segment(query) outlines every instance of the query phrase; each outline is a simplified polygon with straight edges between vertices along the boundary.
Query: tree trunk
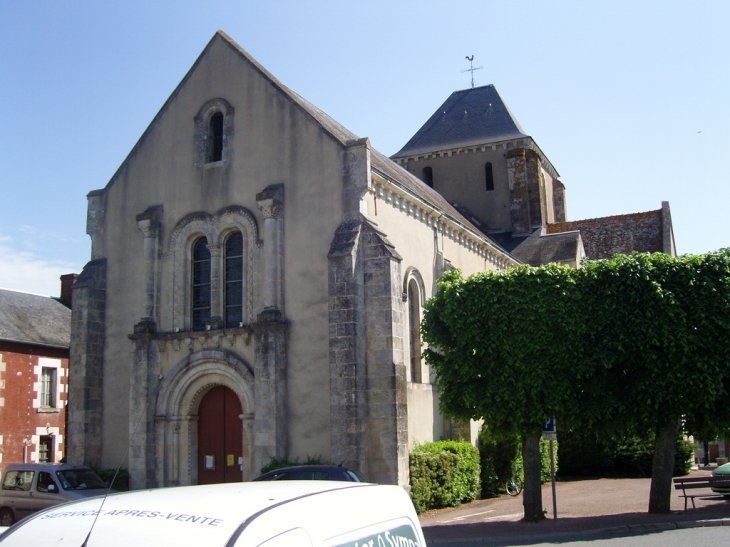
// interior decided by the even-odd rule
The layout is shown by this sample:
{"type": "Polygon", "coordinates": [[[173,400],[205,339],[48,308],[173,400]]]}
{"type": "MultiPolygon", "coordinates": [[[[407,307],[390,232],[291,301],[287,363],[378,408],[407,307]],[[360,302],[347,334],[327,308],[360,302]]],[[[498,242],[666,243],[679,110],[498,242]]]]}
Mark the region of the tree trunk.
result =
{"type": "Polygon", "coordinates": [[[675,444],[678,427],[678,422],[670,422],[657,428],[653,459],[649,506],[649,513],[669,513],[672,493],[672,481],[675,459],[675,444]]]}
{"type": "Polygon", "coordinates": [[[541,462],[539,444],[541,433],[538,431],[527,436],[524,440],[522,450],[524,477],[523,504],[524,510],[523,520],[529,522],[537,522],[545,518],[543,510],[541,490],[541,462]]]}

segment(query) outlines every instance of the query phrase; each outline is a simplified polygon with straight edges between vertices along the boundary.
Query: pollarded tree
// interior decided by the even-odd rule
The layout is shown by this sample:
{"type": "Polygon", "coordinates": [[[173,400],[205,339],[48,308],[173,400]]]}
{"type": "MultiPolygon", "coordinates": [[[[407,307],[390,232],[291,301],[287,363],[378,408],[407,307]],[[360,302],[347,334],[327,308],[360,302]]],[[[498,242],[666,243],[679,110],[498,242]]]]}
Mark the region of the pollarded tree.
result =
{"type": "Polygon", "coordinates": [[[730,424],[730,412],[727,405],[730,379],[730,252],[721,251],[699,256],[688,255],[673,257],[663,254],[616,255],[610,260],[585,262],[577,283],[582,289],[583,316],[592,324],[584,340],[585,356],[593,361],[594,378],[584,385],[585,400],[593,402],[602,396],[602,409],[594,415],[603,417],[597,429],[627,431],[640,434],[652,431],[656,434],[649,507],[650,512],[669,512],[676,432],[681,425],[690,433],[712,425],[720,429],[730,424]]]}
{"type": "Polygon", "coordinates": [[[607,261],[585,261],[583,269],[575,270],[553,265],[534,268],[526,266],[501,272],[486,272],[463,280],[458,271],[447,273],[438,283],[437,295],[427,303],[422,327],[425,341],[431,346],[425,357],[433,365],[441,391],[441,409],[447,414],[464,420],[483,418],[496,431],[522,435],[525,466],[525,519],[536,520],[542,517],[539,477],[538,443],[542,421],[546,415],[556,416],[561,424],[582,423],[600,431],[656,432],[649,512],[669,512],[675,436],[681,422],[688,431],[727,428],[730,423],[730,366],[730,254],[727,250],[700,256],[671,257],[663,254],[618,255],[607,261]]]}
{"type": "Polygon", "coordinates": [[[580,376],[590,374],[581,355],[580,341],[584,327],[577,312],[579,301],[574,270],[556,265],[535,268],[527,266],[500,272],[484,272],[463,280],[459,271],[448,272],[438,281],[437,294],[427,302],[422,327],[424,339],[431,349],[426,350],[426,359],[434,368],[440,390],[441,408],[447,415],[464,420],[483,418],[494,431],[519,435],[523,440],[525,483],[523,498],[525,520],[536,521],[544,518],[541,494],[539,441],[545,416],[556,416],[561,423],[567,423],[580,413],[577,403],[580,399],[576,390],[580,376]]]}

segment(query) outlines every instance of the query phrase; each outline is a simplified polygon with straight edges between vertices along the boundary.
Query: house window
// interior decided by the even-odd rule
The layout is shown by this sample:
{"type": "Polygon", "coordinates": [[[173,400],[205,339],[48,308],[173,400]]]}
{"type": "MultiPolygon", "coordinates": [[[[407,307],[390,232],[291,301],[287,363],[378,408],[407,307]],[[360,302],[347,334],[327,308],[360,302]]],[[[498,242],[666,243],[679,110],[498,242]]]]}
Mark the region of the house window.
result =
{"type": "Polygon", "coordinates": [[[485,167],[486,191],[494,191],[494,185],[493,170],[491,162],[486,162],[485,167]]]}
{"type": "Polygon", "coordinates": [[[38,463],[54,463],[54,444],[52,435],[43,435],[39,437],[38,452],[38,463]]]}
{"type": "Polygon", "coordinates": [[[41,386],[40,401],[41,407],[47,407],[56,408],[56,381],[57,369],[53,367],[43,367],[41,374],[41,386]]]}
{"type": "Polygon", "coordinates": [[[226,239],[225,248],[225,324],[227,328],[238,327],[243,320],[243,238],[241,232],[235,232],[226,239]]]}
{"type": "Polygon", "coordinates": [[[433,172],[432,167],[424,167],[422,171],[422,181],[430,187],[433,188],[433,172]]]}
{"type": "Polygon", "coordinates": [[[421,351],[420,320],[420,311],[419,290],[415,280],[411,280],[408,284],[407,296],[409,311],[409,338],[410,360],[411,382],[422,382],[421,351]]]}
{"type": "Polygon", "coordinates": [[[201,237],[195,241],[193,248],[192,279],[192,330],[204,330],[207,322],[210,318],[211,292],[211,261],[210,252],[207,246],[207,241],[205,237],[201,237]]]}
{"type": "Polygon", "coordinates": [[[209,124],[209,147],[207,161],[208,163],[222,161],[223,141],[224,116],[220,111],[211,116],[209,124]]]}

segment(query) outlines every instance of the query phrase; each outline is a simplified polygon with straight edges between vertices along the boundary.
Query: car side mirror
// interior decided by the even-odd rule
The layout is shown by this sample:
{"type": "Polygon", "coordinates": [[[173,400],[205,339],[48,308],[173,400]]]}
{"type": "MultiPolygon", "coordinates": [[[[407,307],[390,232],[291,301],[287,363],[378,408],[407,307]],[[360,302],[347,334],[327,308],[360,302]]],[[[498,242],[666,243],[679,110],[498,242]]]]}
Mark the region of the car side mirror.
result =
{"type": "Polygon", "coordinates": [[[54,484],[50,484],[47,486],[47,490],[48,492],[57,493],[57,486],[54,484]]]}

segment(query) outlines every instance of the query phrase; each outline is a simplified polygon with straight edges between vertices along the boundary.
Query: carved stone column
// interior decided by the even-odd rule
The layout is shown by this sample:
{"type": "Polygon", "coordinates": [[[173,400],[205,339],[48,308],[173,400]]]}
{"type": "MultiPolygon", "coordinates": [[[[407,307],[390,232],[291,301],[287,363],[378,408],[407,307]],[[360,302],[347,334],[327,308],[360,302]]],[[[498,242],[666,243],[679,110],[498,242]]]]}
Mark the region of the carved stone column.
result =
{"type": "Polygon", "coordinates": [[[264,250],[263,309],[253,326],[255,338],[254,365],[255,389],[255,417],[253,425],[254,452],[253,457],[253,469],[259,469],[272,456],[280,459],[288,457],[287,376],[287,344],[288,326],[283,316],[282,278],[283,258],[283,185],[273,185],[256,195],[258,206],[264,216],[264,250]]]}
{"type": "Polygon", "coordinates": [[[207,247],[210,253],[211,263],[211,307],[210,309],[211,315],[206,324],[211,330],[224,329],[224,323],[222,318],[221,285],[221,280],[222,274],[221,270],[222,248],[221,244],[208,244],[207,247]]]}
{"type": "Polygon", "coordinates": [[[263,297],[264,309],[281,309],[281,255],[281,226],[282,222],[280,215],[283,203],[283,185],[274,185],[267,188],[256,196],[258,207],[261,211],[264,218],[264,278],[263,297]]]}

